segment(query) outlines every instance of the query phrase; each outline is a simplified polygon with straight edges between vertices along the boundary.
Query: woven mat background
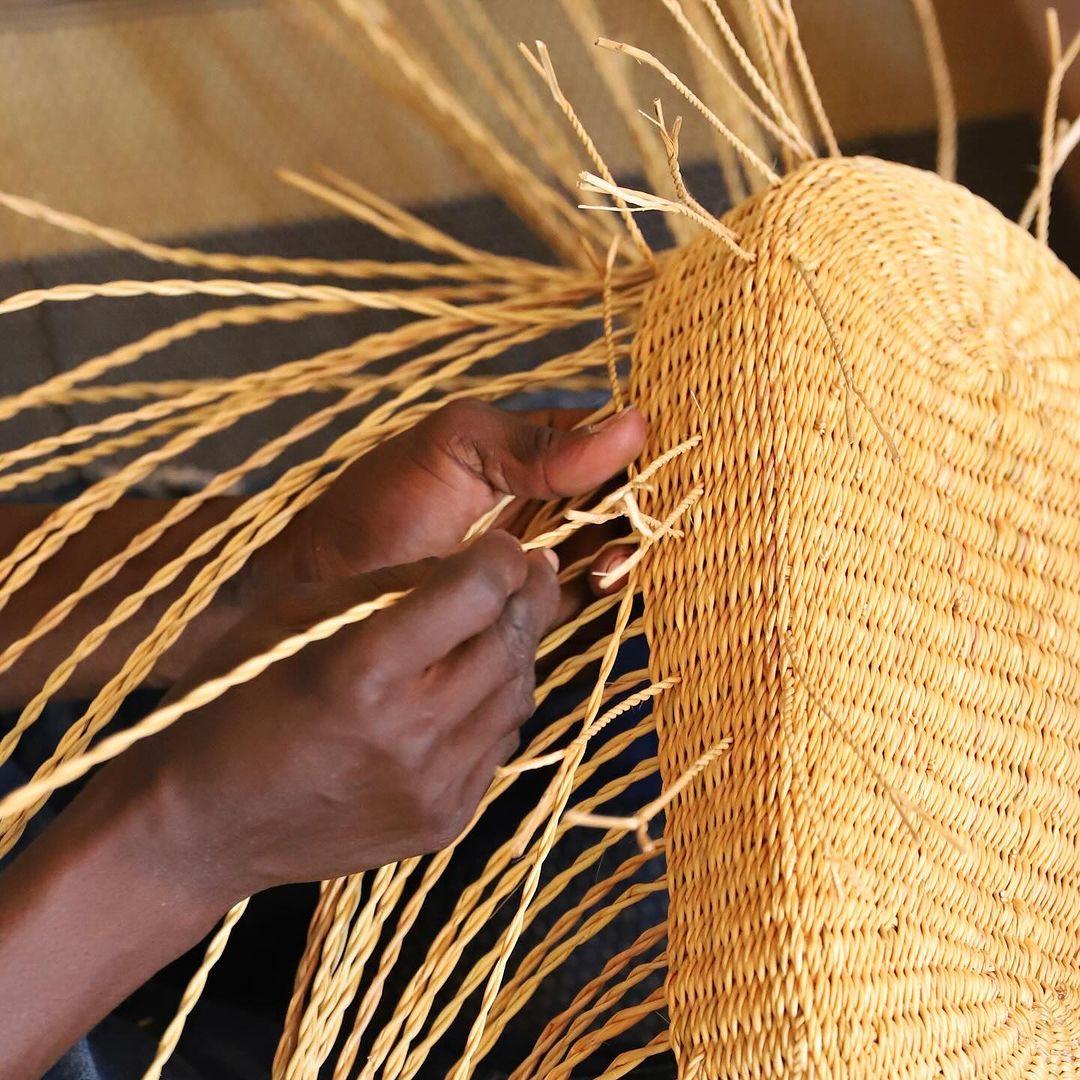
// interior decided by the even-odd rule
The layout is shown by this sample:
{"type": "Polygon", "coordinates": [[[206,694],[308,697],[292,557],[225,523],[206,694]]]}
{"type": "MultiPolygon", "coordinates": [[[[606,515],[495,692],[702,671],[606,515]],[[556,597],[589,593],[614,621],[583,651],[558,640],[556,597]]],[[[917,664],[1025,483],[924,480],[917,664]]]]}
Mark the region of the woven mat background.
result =
{"type": "MultiPolygon", "coordinates": [[[[403,110],[387,101],[370,74],[373,58],[344,55],[289,18],[303,3],[290,0],[0,0],[0,186],[142,235],[171,237],[300,221],[313,215],[310,201],[273,179],[274,168],[329,165],[406,204],[442,202],[480,193],[476,179],[403,110]]],[[[803,35],[827,107],[841,140],[929,128],[935,116],[924,54],[909,0],[805,0],[797,4],[803,35]]],[[[1014,0],[937,0],[962,118],[981,119],[1034,111],[1042,97],[1045,79],[1014,0]]],[[[576,40],[571,40],[558,0],[499,0],[488,8],[513,40],[546,39],[567,90],[618,172],[633,166],[632,150],[576,40]]],[[[673,22],[656,0],[596,0],[612,35],[646,46],[684,73],[692,69],[673,22]]],[[[6,217],[0,218],[0,259],[28,258],[86,246],[61,233],[6,217]]],[[[432,27],[421,0],[393,0],[394,10],[422,42],[431,43],[432,27]]],[[[683,138],[684,161],[711,149],[702,120],[688,115],[683,138]]],[[[662,87],[655,74],[631,65],[643,105],[662,87]]],[[[441,48],[437,53],[454,71],[454,58],[441,48]]]]}

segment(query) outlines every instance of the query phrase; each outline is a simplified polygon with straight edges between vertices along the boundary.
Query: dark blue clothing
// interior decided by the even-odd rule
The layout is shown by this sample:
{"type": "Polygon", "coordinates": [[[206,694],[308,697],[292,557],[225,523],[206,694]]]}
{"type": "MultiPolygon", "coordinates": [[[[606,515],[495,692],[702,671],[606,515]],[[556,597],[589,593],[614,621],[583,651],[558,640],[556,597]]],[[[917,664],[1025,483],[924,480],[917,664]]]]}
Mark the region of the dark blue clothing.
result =
{"type": "MultiPolygon", "coordinates": [[[[296,886],[256,896],[188,1021],[178,1052],[165,1070],[166,1080],[264,1080],[269,1069],[315,896],[314,886],[296,886]]],[[[139,1080],[152,1057],[159,1035],[173,1015],[189,975],[202,957],[202,945],[157,975],[51,1068],[46,1080],[139,1080]]],[[[541,985],[531,1007],[505,1033],[506,1052],[492,1054],[484,1079],[502,1077],[529,1051],[545,1021],[565,1006],[581,986],[601,968],[605,960],[664,917],[664,897],[659,895],[631,909],[595,940],[582,945],[561,968],[541,985]]],[[[462,845],[438,893],[433,894],[402,955],[401,975],[411,972],[441,924],[452,901],[503,838],[499,830],[521,820],[549,778],[546,773],[523,777],[508,796],[507,813],[496,815],[486,831],[462,845]]],[[[12,790],[28,778],[82,711],[79,706],[55,705],[27,732],[11,760],[0,767],[0,791],[12,790]]],[[[536,921],[520,944],[522,955],[538,942],[559,915],[575,903],[600,874],[601,868],[570,887],[536,921]]],[[[579,703],[591,683],[563,687],[530,722],[525,738],[579,703]]],[[[590,792],[656,751],[654,738],[641,738],[589,783],[590,792]]],[[[599,838],[592,830],[572,830],[548,860],[552,875],[599,838]]],[[[614,813],[629,813],[657,794],[656,780],[640,783],[607,806],[614,813]]],[[[154,706],[154,695],[136,694],[128,701],[108,731],[130,723],[154,706]]],[[[74,793],[66,788],[34,819],[19,848],[30,842],[74,793]]],[[[645,665],[645,647],[636,641],[625,649],[613,677],[645,665]]],[[[495,919],[489,933],[475,941],[464,959],[467,964],[492,945],[502,925],[495,919]]],[[[421,1077],[442,1077],[452,1062],[435,1053],[421,1077]]],[[[603,866],[610,870],[635,847],[630,838],[604,858],[603,866]]],[[[635,724],[643,714],[639,708],[617,722],[618,728],[635,724]]],[[[391,980],[385,999],[392,1004],[401,988],[391,980]]],[[[505,905],[500,915],[508,916],[514,905],[505,905]]]]}

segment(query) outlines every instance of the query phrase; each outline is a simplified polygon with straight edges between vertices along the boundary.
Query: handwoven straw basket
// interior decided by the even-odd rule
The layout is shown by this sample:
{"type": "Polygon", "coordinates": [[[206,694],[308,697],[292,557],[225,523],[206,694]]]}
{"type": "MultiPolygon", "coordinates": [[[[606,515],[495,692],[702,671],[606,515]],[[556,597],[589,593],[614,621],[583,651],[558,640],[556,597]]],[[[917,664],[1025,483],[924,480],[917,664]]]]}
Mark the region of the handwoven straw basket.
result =
{"type": "Polygon", "coordinates": [[[710,1078],[809,1075],[825,1077],[1074,1075],[1080,1062],[1080,283],[1042,246],[969,192],[922,172],[870,159],[813,162],[726,219],[758,259],[739,263],[710,236],[693,243],[668,264],[647,299],[635,345],[632,396],[648,416],[655,451],[700,432],[702,447],[662,474],[644,507],[661,518],[693,484],[705,488],[682,542],[645,560],[646,623],[655,673],[682,679],[656,706],[662,773],[671,782],[712,746],[730,739],[730,752],[674,801],[665,827],[670,895],[668,1005],[676,1054],[710,1078]]]}

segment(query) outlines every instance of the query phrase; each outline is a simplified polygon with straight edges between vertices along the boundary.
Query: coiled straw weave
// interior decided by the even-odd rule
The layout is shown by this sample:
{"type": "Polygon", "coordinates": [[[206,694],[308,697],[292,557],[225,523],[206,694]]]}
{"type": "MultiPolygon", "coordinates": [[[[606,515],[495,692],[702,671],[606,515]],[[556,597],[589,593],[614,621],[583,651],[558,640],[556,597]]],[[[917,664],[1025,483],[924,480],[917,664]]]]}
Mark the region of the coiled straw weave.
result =
{"type": "MultiPolygon", "coordinates": [[[[955,108],[931,0],[911,0],[938,99],[940,177],[871,159],[842,158],[787,0],[656,0],[687,37],[694,87],[641,46],[609,39],[599,4],[552,4],[597,51],[612,122],[629,126],[650,190],[623,187],[604,159],[605,132],[586,130],[542,41],[514,53],[478,0],[429,5],[434,21],[515,135],[504,142],[383,0],[288,0],[302,25],[366,64],[500,194],[560,261],[555,266],[475,249],[335,173],[281,178],[328,206],[425,251],[434,260],[387,263],[214,254],[149,242],[20,196],[0,194],[4,208],[132,252],[164,267],[159,278],[58,286],[0,300],[0,316],[43,304],[151,296],[251,300],[189,317],[0,401],[0,420],[76,399],[110,409],[99,420],[0,454],[0,492],[15,492],[90,465],[107,471],[0,559],[0,609],[102,511],[201,443],[288,398],[317,393],[328,400],[175,504],[0,654],[0,674],[90,595],[204,504],[307,440],[323,441],[132,591],[57,667],[0,742],[1,765],[86,658],[159,592],[198,570],[25,787],[0,799],[0,853],[10,850],[50,793],[281,658],[395,601],[395,595],[332,617],[91,747],[128,695],[246,561],[368,450],[448,402],[602,386],[645,411],[651,438],[642,462],[615,492],[540,506],[523,533],[526,546],[554,546],[585,524],[624,517],[636,547],[626,585],[547,637],[540,654],[567,653],[536,690],[537,707],[584,687],[496,778],[466,831],[445,851],[322,884],[271,1070],[273,1078],[478,1076],[576,953],[623,933],[511,1064],[513,1080],[617,1079],[669,1060],[683,1080],[790,1077],[1062,1077],[1080,1075],[1080,284],[1047,249],[1051,187],[1078,130],[1057,125],[1058,88],[1080,42],[1061,43],[1055,17],[1038,183],[1017,227],[955,183],[955,108]],[[216,329],[334,317],[363,308],[398,312],[403,324],[334,349],[233,378],[116,381],[150,355],[216,329]],[[711,129],[734,209],[719,220],[690,191],[681,172],[677,105],[711,129]],[[670,221],[675,250],[654,250],[636,216],[654,211],[670,221]],[[485,376],[480,367],[528,346],[532,369],[485,376]],[[617,668],[623,644],[646,636],[649,667],[617,668]],[[222,280],[175,279],[173,266],[229,274],[222,280]],[[655,796],[625,807],[651,779],[655,796]],[[478,864],[461,854],[486,839],[478,864]],[[424,928],[437,896],[440,927],[424,928]]],[[[146,1075],[160,1077],[248,901],[224,916],[146,1075]]],[[[589,571],[584,559],[563,568],[563,581],[589,571]]]]}
{"type": "Polygon", "coordinates": [[[929,1076],[956,1068],[974,1076],[1027,1076],[1040,1059],[1071,1076],[1080,1032],[1080,863],[1080,514],[1080,283],[1044,248],[968,192],[911,169],[867,159],[827,160],[808,166],[728,219],[757,260],[740,264],[708,236],[673,258],[649,295],[636,340],[631,395],[646,412],[655,445],[690,431],[703,434],[702,450],[661,475],[642,509],[659,515],[689,483],[704,487],[683,543],[648,560],[644,583],[651,669],[681,679],[657,704],[661,771],[672,781],[718,739],[731,738],[732,752],[673,802],[667,823],[669,1004],[673,1044],[683,1063],[702,1056],[703,1076],[929,1076]]]}

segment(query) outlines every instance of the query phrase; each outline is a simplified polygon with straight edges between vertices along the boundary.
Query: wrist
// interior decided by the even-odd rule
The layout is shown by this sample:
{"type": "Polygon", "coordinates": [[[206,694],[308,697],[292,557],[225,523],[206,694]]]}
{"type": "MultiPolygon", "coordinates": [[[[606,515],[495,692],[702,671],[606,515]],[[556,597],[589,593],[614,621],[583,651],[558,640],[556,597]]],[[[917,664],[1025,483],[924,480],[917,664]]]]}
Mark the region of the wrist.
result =
{"type": "Polygon", "coordinates": [[[200,942],[230,905],[227,892],[190,873],[190,863],[175,856],[179,848],[169,840],[171,811],[148,792],[113,786],[114,777],[104,784],[92,782],[51,825],[22,852],[0,878],[0,1042],[3,1051],[0,1076],[40,1076],[61,1053],[160,968],[200,942]]]}
{"type": "Polygon", "coordinates": [[[214,833],[191,798],[168,772],[130,751],[97,774],[57,822],[58,826],[70,813],[78,816],[72,827],[77,830],[90,823],[107,859],[151,903],[173,912],[175,918],[200,936],[242,895],[240,883],[230,881],[212,839],[214,833]]]}

